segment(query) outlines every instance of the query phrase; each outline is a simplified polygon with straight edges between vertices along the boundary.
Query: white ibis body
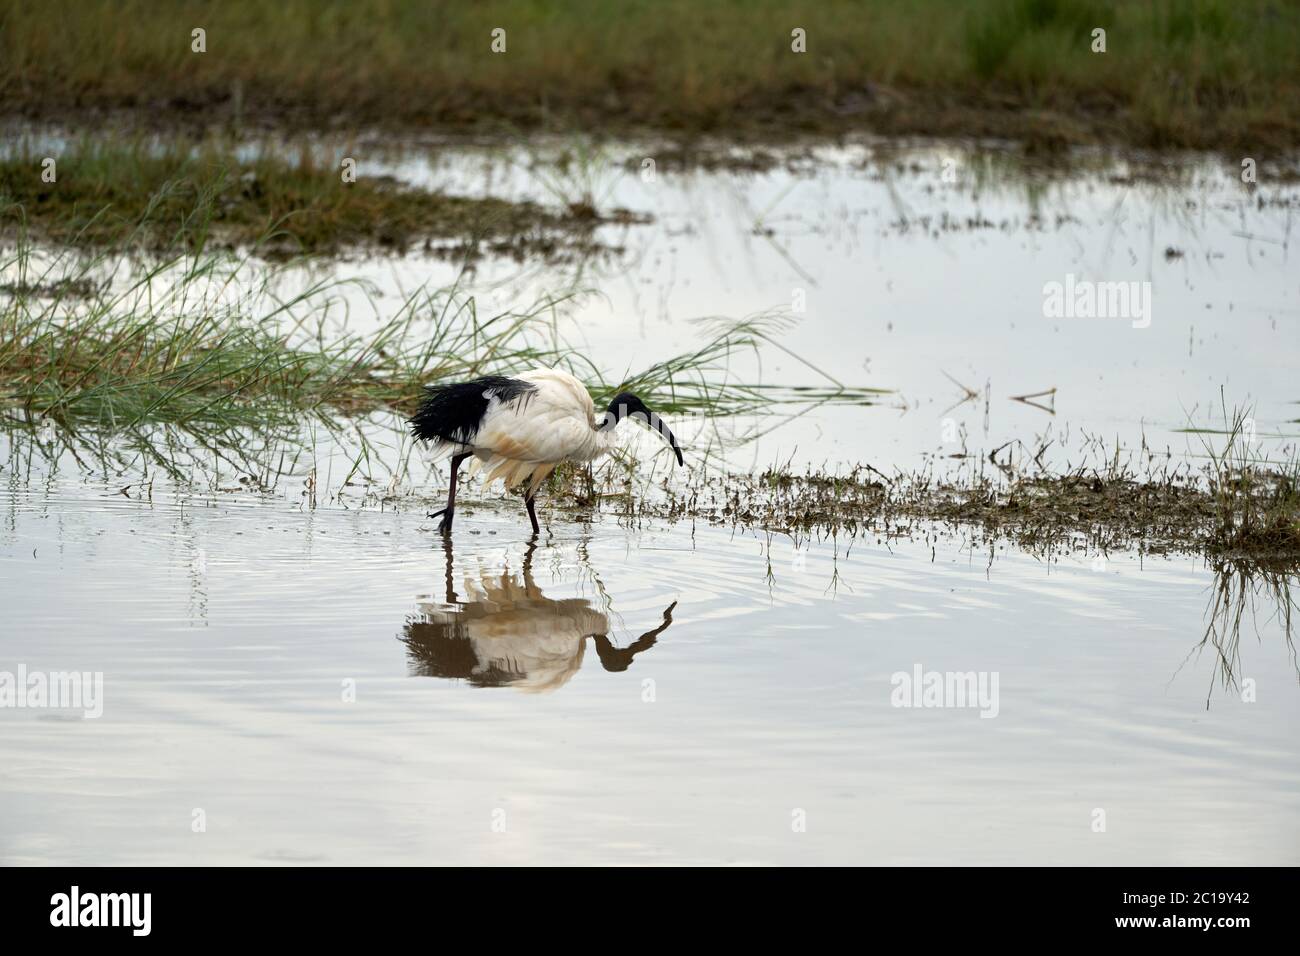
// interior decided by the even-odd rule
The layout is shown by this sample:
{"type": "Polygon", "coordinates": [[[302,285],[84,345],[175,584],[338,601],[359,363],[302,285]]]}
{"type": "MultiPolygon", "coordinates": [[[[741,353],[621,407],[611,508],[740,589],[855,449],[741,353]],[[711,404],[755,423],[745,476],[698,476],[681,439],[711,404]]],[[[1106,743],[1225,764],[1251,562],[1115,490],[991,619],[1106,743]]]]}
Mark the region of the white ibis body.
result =
{"type": "Polygon", "coordinates": [[[600,415],[584,385],[572,375],[556,369],[541,368],[510,377],[491,376],[453,384],[427,386],[427,395],[410,423],[415,436],[450,454],[451,472],[447,507],[429,517],[442,516],[439,531],[450,531],[454,517],[458,469],[467,457],[475,458],[473,466],[486,472],[489,483],[501,477],[508,489],[526,481],[525,501],[534,534],[539,531],[533,499],[540,483],[562,462],[588,463],[607,453],[613,447],[615,427],[626,417],[636,417],[659,433],[669,443],[680,465],[683,461],[681,450],[669,427],[633,393],[620,392],[600,415]]]}

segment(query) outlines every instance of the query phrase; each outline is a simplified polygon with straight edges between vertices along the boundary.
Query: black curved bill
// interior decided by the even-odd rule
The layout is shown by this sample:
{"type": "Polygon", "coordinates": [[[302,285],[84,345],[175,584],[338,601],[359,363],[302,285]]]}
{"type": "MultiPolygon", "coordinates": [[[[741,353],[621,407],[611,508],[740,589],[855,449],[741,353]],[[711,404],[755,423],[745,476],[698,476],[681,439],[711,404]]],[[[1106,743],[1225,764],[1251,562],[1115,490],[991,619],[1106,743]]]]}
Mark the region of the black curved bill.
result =
{"type": "Polygon", "coordinates": [[[649,427],[661,435],[667,442],[675,454],[678,464],[684,466],[684,460],[681,448],[669,427],[659,415],[646,409],[645,414],[637,414],[649,427]]]}

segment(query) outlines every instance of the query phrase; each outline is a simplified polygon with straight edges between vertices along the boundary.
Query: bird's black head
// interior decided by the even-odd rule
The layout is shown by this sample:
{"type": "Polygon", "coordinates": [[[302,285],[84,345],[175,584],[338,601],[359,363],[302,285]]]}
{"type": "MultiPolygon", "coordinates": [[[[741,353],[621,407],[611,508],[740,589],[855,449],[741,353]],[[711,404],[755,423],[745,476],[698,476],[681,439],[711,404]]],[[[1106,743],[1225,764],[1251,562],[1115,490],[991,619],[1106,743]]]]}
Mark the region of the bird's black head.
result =
{"type": "Polygon", "coordinates": [[[679,464],[684,464],[682,452],[674,436],[668,426],[656,413],[652,412],[638,396],[629,392],[622,392],[612,399],[606,412],[602,428],[611,429],[625,418],[632,417],[642,422],[658,433],[666,440],[673,451],[679,464]]]}

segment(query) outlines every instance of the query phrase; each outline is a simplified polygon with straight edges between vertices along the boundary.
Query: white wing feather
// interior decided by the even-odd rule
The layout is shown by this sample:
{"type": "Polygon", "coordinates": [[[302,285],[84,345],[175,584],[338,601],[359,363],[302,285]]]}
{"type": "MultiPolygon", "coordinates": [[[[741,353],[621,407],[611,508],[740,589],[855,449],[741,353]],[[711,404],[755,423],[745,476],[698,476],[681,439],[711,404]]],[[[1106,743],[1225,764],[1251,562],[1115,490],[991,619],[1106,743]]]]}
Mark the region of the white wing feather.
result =
{"type": "Polygon", "coordinates": [[[610,449],[610,435],[596,430],[593,402],[582,383],[568,373],[551,369],[538,369],[517,376],[535,385],[534,390],[522,398],[504,403],[493,397],[470,447],[475,457],[473,469],[486,471],[488,484],[501,477],[509,488],[532,475],[532,491],[561,462],[567,460],[583,462],[595,459],[610,449]]]}

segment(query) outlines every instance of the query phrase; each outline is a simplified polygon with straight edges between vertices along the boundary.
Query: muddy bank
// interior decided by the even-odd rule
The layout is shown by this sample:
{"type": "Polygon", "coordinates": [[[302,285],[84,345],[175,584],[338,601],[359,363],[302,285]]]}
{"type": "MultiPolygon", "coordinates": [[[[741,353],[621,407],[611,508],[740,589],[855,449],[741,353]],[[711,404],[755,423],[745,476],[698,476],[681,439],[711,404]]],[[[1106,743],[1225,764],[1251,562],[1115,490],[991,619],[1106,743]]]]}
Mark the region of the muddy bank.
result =
{"type": "Polygon", "coordinates": [[[1148,481],[1090,475],[1026,478],[1003,484],[987,480],[964,486],[943,482],[886,482],[858,476],[842,481],[814,476],[765,475],[752,484],[745,482],[723,507],[705,509],[714,520],[753,523],[780,530],[832,530],[841,526],[899,530],[918,520],[969,526],[989,538],[1004,538],[1033,553],[1074,540],[1092,550],[1139,550],[1150,553],[1237,551],[1280,560],[1300,560],[1300,501],[1293,476],[1276,472],[1259,473],[1232,498],[1182,480],[1148,481]],[[1251,523],[1248,513],[1268,513],[1268,518],[1251,523]]]}
{"type": "Polygon", "coordinates": [[[1195,554],[1294,570],[1300,566],[1300,474],[1295,467],[1261,466],[1144,476],[1117,469],[1081,470],[1067,475],[935,477],[925,474],[887,476],[866,465],[841,476],[769,470],[757,475],[717,475],[698,478],[679,488],[665,482],[655,494],[624,494],[583,484],[579,477],[561,475],[556,486],[572,511],[599,508],[631,521],[647,519],[696,522],[789,534],[797,538],[875,538],[880,540],[928,538],[936,527],[963,536],[973,548],[1003,542],[1040,557],[1072,552],[1092,555],[1126,551],[1148,554],[1195,554]]]}

